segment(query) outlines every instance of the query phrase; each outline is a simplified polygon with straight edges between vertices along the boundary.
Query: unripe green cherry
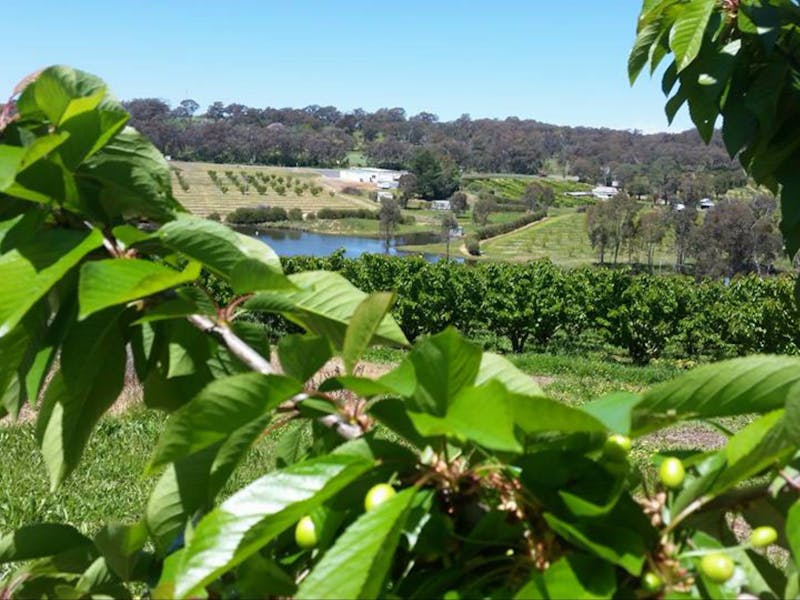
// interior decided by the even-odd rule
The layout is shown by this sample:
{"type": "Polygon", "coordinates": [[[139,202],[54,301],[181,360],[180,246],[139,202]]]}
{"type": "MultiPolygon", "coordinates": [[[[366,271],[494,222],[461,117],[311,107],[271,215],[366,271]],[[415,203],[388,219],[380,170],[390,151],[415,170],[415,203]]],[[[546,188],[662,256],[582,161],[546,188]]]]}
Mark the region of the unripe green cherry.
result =
{"type": "Polygon", "coordinates": [[[365,497],[364,504],[366,511],[370,511],[397,494],[395,490],[390,484],[382,483],[374,486],[368,491],[365,497]]]}
{"type": "Polygon", "coordinates": [[[663,582],[661,578],[654,572],[650,571],[645,574],[642,579],[642,588],[646,591],[652,593],[660,591],[663,587],[663,582]]]}
{"type": "Polygon", "coordinates": [[[618,434],[613,434],[606,439],[603,448],[603,454],[609,458],[617,460],[622,460],[628,455],[631,449],[631,439],[626,436],[618,434]]]}
{"type": "Polygon", "coordinates": [[[704,576],[716,583],[723,583],[729,580],[733,575],[735,567],[733,560],[727,554],[720,552],[716,552],[702,556],[700,564],[700,568],[704,576]]]}
{"type": "Polygon", "coordinates": [[[758,548],[766,547],[776,542],[778,538],[778,534],[774,527],[768,526],[762,526],[753,530],[749,537],[749,542],[751,546],[758,548]]]}
{"type": "Polygon", "coordinates": [[[666,487],[672,489],[679,488],[682,484],[685,478],[685,469],[681,461],[677,458],[673,457],[669,457],[662,462],[659,471],[660,482],[666,487]]]}
{"type": "Polygon", "coordinates": [[[306,549],[310,549],[316,546],[318,542],[318,538],[315,525],[310,516],[305,516],[298,521],[295,530],[295,541],[300,548],[306,549]]]}

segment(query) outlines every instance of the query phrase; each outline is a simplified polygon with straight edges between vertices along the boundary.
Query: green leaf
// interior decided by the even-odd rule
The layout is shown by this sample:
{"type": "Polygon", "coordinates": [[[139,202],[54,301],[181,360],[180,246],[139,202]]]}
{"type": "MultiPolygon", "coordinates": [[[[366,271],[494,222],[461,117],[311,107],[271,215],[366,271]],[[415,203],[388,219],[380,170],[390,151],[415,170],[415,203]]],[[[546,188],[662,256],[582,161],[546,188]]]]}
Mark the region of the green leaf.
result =
{"type": "Polygon", "coordinates": [[[240,490],[203,518],[198,524],[175,575],[175,594],[179,597],[186,597],[259,551],[269,541],[372,467],[372,463],[347,456],[325,456],[317,459],[293,465],[283,470],[270,473],[240,490]]]}
{"type": "Polygon", "coordinates": [[[648,62],[653,44],[657,42],[662,32],[662,22],[661,18],[656,18],[638,32],[635,42],[628,59],[628,74],[630,83],[633,84],[643,68],[648,62]]]}
{"type": "Polygon", "coordinates": [[[478,373],[474,384],[478,386],[490,380],[496,380],[503,384],[510,392],[532,396],[544,396],[542,390],[532,377],[520,371],[511,362],[499,355],[485,351],[482,356],[478,373]]]}
{"type": "Polygon", "coordinates": [[[204,451],[173,463],[169,465],[154,487],[148,499],[145,512],[145,522],[159,554],[163,556],[183,545],[182,533],[187,522],[197,511],[208,508],[212,500],[210,490],[210,470],[218,448],[211,448],[204,451]]]}
{"type": "Polygon", "coordinates": [[[570,514],[576,517],[595,517],[607,514],[614,509],[623,491],[625,481],[624,477],[612,477],[606,469],[598,463],[574,452],[563,452],[556,450],[545,450],[521,457],[515,464],[521,468],[520,480],[529,490],[534,490],[538,501],[548,510],[557,514],[570,514]]]}
{"type": "Polygon", "coordinates": [[[783,407],[800,378],[800,359],[786,356],[753,356],[700,367],[687,374],[655,387],[645,394],[633,411],[632,428],[634,435],[640,435],[682,420],[730,416],[752,413],[765,413],[783,407]]]}
{"type": "Polygon", "coordinates": [[[285,373],[301,382],[305,382],[321,368],[332,357],[332,350],[330,344],[324,337],[310,335],[292,334],[281,337],[277,349],[281,367],[285,373]]]}
{"type": "Polygon", "coordinates": [[[351,373],[363,353],[368,347],[395,300],[395,293],[377,292],[370,295],[359,304],[354,313],[347,328],[342,350],[342,355],[347,372],[351,373]]]}
{"type": "Polygon", "coordinates": [[[628,435],[630,431],[632,410],[640,401],[640,396],[629,392],[615,392],[602,397],[581,407],[583,411],[591,415],[600,421],[612,432],[624,435],[628,435]]]}
{"type": "Polygon", "coordinates": [[[301,584],[295,596],[299,599],[309,598],[322,599],[365,599],[376,598],[382,595],[384,581],[392,563],[408,511],[418,494],[427,494],[431,492],[418,492],[414,487],[401,492],[373,510],[363,514],[339,537],[333,547],[329,549],[301,584]]]}
{"type": "Polygon", "coordinates": [[[394,387],[385,385],[379,381],[364,377],[344,375],[328,378],[319,386],[319,391],[326,392],[348,389],[357,395],[364,398],[369,398],[381,395],[398,393],[394,387]]]}
{"type": "Polygon", "coordinates": [[[444,416],[438,417],[428,413],[408,411],[408,416],[421,436],[429,437],[443,435],[454,437],[462,441],[471,441],[491,450],[510,452],[522,452],[524,446],[516,439],[513,408],[510,404],[508,391],[498,382],[492,381],[482,386],[465,388],[451,401],[444,416]],[[491,409],[487,410],[487,399],[491,402],[491,409]]]}
{"type": "Polygon", "coordinates": [[[21,242],[13,249],[0,256],[0,281],[4,282],[3,293],[0,297],[0,337],[4,336],[16,326],[31,307],[74,267],[87,254],[103,243],[102,233],[95,229],[83,232],[59,229],[39,232],[32,238],[21,242]]]}
{"type": "Polygon", "coordinates": [[[95,196],[105,215],[109,219],[143,217],[163,221],[171,220],[182,208],[172,195],[171,176],[167,162],[158,150],[145,138],[129,127],[116,135],[99,151],[84,161],[77,171],[82,191],[88,196],[95,196]]]}
{"type": "Polygon", "coordinates": [[[0,144],[0,191],[4,191],[13,184],[22,163],[25,153],[25,149],[20,147],[0,144]]]}
{"type": "Polygon", "coordinates": [[[41,524],[24,526],[13,532],[0,537],[0,564],[18,561],[28,560],[55,555],[78,547],[91,546],[91,540],[84,536],[76,529],[70,525],[51,523],[43,523],[41,524]]]}
{"type": "Polygon", "coordinates": [[[576,600],[604,600],[612,598],[616,590],[616,579],[613,567],[610,563],[592,556],[572,552],[561,558],[553,564],[542,574],[536,572],[531,581],[522,588],[514,597],[519,600],[533,598],[568,598],[576,600]],[[546,591],[544,595],[540,595],[542,591],[546,591]]]}
{"type": "Polygon", "coordinates": [[[444,417],[438,417],[425,413],[408,411],[408,417],[422,436],[449,435],[461,440],[469,440],[492,450],[511,452],[522,452],[526,436],[552,432],[560,434],[583,432],[605,433],[605,427],[593,417],[579,410],[544,397],[534,397],[511,393],[496,379],[480,386],[464,388],[451,402],[444,417]]]}
{"type": "Polygon", "coordinates": [[[182,295],[179,289],[176,298],[161,303],[154,307],[146,309],[146,314],[133,322],[133,325],[139,325],[158,321],[182,318],[194,314],[203,314],[204,312],[198,304],[190,297],[182,295]]]}
{"type": "Polygon", "coordinates": [[[269,590],[269,593],[276,597],[293,597],[297,589],[294,579],[286,573],[275,561],[256,554],[242,564],[236,572],[236,588],[242,598],[257,598],[263,595],[264,590],[269,590]]]}
{"type": "Polygon", "coordinates": [[[105,89],[101,89],[91,96],[72,100],[66,110],[58,131],[68,132],[69,136],[66,142],[60,147],[59,152],[67,169],[74,170],[82,162],[102,149],[112,137],[121,131],[130,117],[121,105],[114,101],[107,100],[105,89]]]}
{"type": "MultiPolygon", "coordinates": [[[[29,312],[25,319],[6,335],[0,338],[0,398],[6,400],[6,392],[14,380],[20,376],[19,371],[31,345],[36,345],[35,338],[41,322],[36,313],[41,312],[34,309],[29,312]]],[[[9,398],[5,403],[6,408],[16,417],[20,407],[10,399],[15,394],[8,394],[9,398]]]]}
{"type": "MultiPolygon", "coordinates": [[[[104,595],[108,595],[121,600],[126,600],[131,597],[130,593],[114,574],[103,557],[98,557],[87,569],[78,580],[75,585],[74,590],[78,592],[75,596],[77,600],[85,595],[90,595],[94,597],[104,595]]],[[[68,597],[64,594],[59,592],[58,597],[68,597]]]]}
{"type": "Polygon", "coordinates": [[[37,111],[41,111],[53,125],[58,125],[64,118],[68,118],[76,109],[69,109],[75,99],[89,98],[74,106],[97,106],[105,92],[105,85],[101,79],[88,73],[66,66],[59,65],[46,68],[22,91],[18,103],[18,110],[23,117],[35,117],[37,111]]]}
{"type": "Polygon", "coordinates": [[[796,452],[800,440],[790,435],[784,419],[785,410],[776,410],[754,421],[728,440],[724,450],[727,465],[715,481],[710,493],[717,494],[730,488],[771,466],[779,466],[796,452]]]}
{"type": "MultiPolygon", "coordinates": [[[[348,325],[356,310],[367,295],[356,288],[340,274],[326,271],[309,271],[288,276],[290,280],[298,289],[295,291],[279,292],[259,292],[244,305],[250,310],[280,313],[288,319],[313,333],[328,338],[337,350],[342,348],[348,325]]],[[[373,343],[402,346],[407,345],[407,341],[399,327],[392,317],[387,315],[382,322],[373,339],[373,343]]]]}
{"type": "Polygon", "coordinates": [[[179,215],[176,219],[163,226],[158,234],[166,245],[201,263],[213,273],[231,281],[238,265],[245,261],[245,268],[238,276],[238,287],[248,288],[236,292],[254,291],[271,287],[277,282],[282,281],[282,288],[290,285],[285,279],[277,277],[283,272],[279,257],[269,246],[258,240],[238,233],[223,224],[191,215],[179,215]],[[245,286],[245,276],[260,265],[267,268],[267,273],[259,273],[260,277],[265,279],[266,286],[258,286],[258,279],[251,275],[245,286]]]}
{"type": "Polygon", "coordinates": [[[644,564],[646,549],[642,538],[632,531],[623,527],[608,523],[599,522],[585,523],[569,523],[549,513],[544,513],[544,518],[553,530],[571,543],[588,551],[605,560],[618,565],[634,576],[640,576],[644,564]]]}
{"type": "Polygon", "coordinates": [[[106,525],[95,536],[95,544],[110,568],[124,581],[131,580],[140,552],[145,545],[148,537],[146,525],[140,522],[133,525],[106,525]]]}
{"type": "Polygon", "coordinates": [[[136,259],[109,259],[89,262],[83,265],[80,275],[79,290],[80,320],[102,309],[124,303],[158,293],[197,279],[200,275],[201,267],[199,263],[190,263],[182,272],[148,261],[136,259]]]}
{"type": "Polygon", "coordinates": [[[800,568],[800,500],[797,500],[792,506],[787,515],[785,532],[796,567],[800,568]]]}
{"type": "MultiPolygon", "coordinates": [[[[21,362],[17,363],[16,370],[2,397],[2,401],[12,415],[17,415],[25,402],[39,399],[48,375],[66,334],[69,324],[74,323],[77,306],[73,285],[69,283],[59,301],[60,305],[56,314],[52,315],[49,301],[46,297],[39,301],[26,315],[18,327],[24,327],[27,332],[27,347],[21,362]]],[[[7,355],[2,360],[8,360],[9,369],[14,361],[7,355]]],[[[71,280],[78,279],[70,275],[71,280]]]]}
{"type": "Polygon", "coordinates": [[[225,439],[235,430],[268,414],[282,402],[302,390],[302,386],[292,379],[276,375],[264,375],[257,373],[247,373],[213,381],[193,399],[170,416],[160,437],[150,463],[151,470],[199,451],[225,439]]]}
{"type": "Polygon", "coordinates": [[[670,47],[675,55],[678,71],[684,70],[697,56],[701,47],[708,23],[715,6],[715,0],[689,0],[682,5],[683,9],[676,21],[671,32],[670,47]]]}
{"type": "Polygon", "coordinates": [[[70,137],[69,133],[65,132],[53,133],[41,137],[37,137],[31,144],[25,147],[25,154],[19,166],[19,171],[23,171],[30,166],[64,144],[70,137]]]}
{"type": "Polygon", "coordinates": [[[800,195],[800,174],[795,174],[790,176],[785,177],[783,181],[783,187],[780,193],[781,205],[781,217],[780,228],[783,235],[787,253],[790,257],[794,257],[800,249],[800,202],[795,201],[800,195]]]}
{"type": "Polygon", "coordinates": [[[118,311],[110,311],[96,315],[84,322],[72,326],[62,347],[62,368],[54,377],[46,392],[37,422],[37,430],[44,460],[48,470],[53,488],[57,487],[77,465],[94,426],[116,400],[123,387],[126,361],[125,340],[122,336],[118,311]]]}
{"type": "Polygon", "coordinates": [[[441,417],[446,414],[448,406],[461,390],[474,383],[480,368],[482,353],[478,347],[462,338],[455,329],[449,328],[442,332],[416,343],[407,359],[413,366],[416,377],[416,385],[410,407],[414,410],[441,417]]]}

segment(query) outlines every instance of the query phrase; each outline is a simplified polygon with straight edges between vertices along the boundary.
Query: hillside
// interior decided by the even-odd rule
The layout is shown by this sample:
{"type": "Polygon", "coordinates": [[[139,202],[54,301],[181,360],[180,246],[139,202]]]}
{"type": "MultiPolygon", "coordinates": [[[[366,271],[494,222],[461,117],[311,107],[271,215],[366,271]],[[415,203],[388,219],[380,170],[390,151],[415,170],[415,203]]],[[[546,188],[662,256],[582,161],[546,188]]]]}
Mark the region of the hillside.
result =
{"type": "Polygon", "coordinates": [[[466,173],[513,173],[573,176],[591,184],[616,180],[624,186],[665,197],[720,194],[746,181],[740,166],[730,159],[718,134],[706,146],[696,132],[645,134],[639,131],[559,126],[528,119],[470,119],[468,115],[447,123],[430,114],[409,115],[401,108],[345,112],[330,106],[310,106],[303,108],[264,108],[216,102],[204,111],[173,108],[160,99],[144,98],[124,103],[132,115],[131,124],[150,138],[167,155],[183,160],[306,167],[341,167],[349,163],[390,168],[407,168],[422,149],[430,149],[466,173]]]}
{"type": "Polygon", "coordinates": [[[239,207],[264,205],[281,207],[287,210],[298,208],[305,212],[315,212],[321,208],[375,208],[375,204],[367,199],[343,193],[341,184],[336,180],[327,179],[317,172],[307,169],[292,169],[257,166],[244,166],[196,162],[171,161],[173,176],[173,190],[177,199],[191,212],[203,216],[216,212],[223,216],[239,207]],[[243,174],[273,174],[303,184],[314,185],[323,189],[315,195],[308,188],[298,194],[294,186],[288,186],[285,193],[281,195],[272,187],[266,185],[263,194],[250,185],[244,194],[226,178],[225,171],[232,171],[239,180],[243,174]],[[228,191],[223,193],[208,174],[213,170],[225,183],[228,191]],[[187,184],[188,189],[183,189],[180,178],[187,184]]]}

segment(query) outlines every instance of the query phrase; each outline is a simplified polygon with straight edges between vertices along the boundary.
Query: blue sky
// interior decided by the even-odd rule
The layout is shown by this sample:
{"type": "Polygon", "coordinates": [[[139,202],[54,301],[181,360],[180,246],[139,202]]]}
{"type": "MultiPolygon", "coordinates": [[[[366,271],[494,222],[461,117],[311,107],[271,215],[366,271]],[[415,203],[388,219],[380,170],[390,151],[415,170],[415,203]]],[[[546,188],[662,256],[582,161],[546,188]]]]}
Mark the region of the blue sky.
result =
{"type": "MultiPolygon", "coordinates": [[[[474,118],[517,116],[550,123],[659,131],[668,129],[658,79],[643,78],[631,89],[626,76],[627,53],[633,40],[640,0],[615,0],[603,3],[587,0],[461,0],[356,1],[342,0],[240,0],[179,2],[172,0],[41,0],[34,4],[3,2],[3,59],[0,63],[0,97],[24,75],[43,66],[56,63],[70,64],[104,77],[118,98],[160,97],[174,104],[187,97],[195,99],[204,108],[216,100],[256,106],[301,107],[311,104],[334,105],[343,110],[400,106],[413,114],[427,109],[447,121],[467,112],[474,118]]],[[[684,111],[669,130],[676,131],[692,127],[684,111]]]]}

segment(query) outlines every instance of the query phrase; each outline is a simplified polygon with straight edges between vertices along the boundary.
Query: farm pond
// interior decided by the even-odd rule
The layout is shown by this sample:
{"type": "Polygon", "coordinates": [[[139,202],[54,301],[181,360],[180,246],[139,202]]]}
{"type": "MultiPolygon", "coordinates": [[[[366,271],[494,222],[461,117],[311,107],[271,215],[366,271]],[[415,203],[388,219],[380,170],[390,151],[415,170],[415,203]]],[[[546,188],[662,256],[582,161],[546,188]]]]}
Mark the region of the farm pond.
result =
{"type": "MultiPolygon", "coordinates": [[[[272,228],[236,227],[239,231],[253,236],[268,244],[281,256],[327,256],[340,249],[344,249],[346,258],[355,258],[366,253],[382,254],[394,256],[420,256],[429,262],[437,262],[445,257],[436,254],[399,250],[397,246],[409,246],[439,242],[439,235],[428,233],[419,233],[396,236],[390,239],[388,244],[382,239],[348,235],[341,235],[272,228]]],[[[454,243],[455,256],[451,256],[451,260],[463,263],[463,257],[459,257],[454,243]]]]}

